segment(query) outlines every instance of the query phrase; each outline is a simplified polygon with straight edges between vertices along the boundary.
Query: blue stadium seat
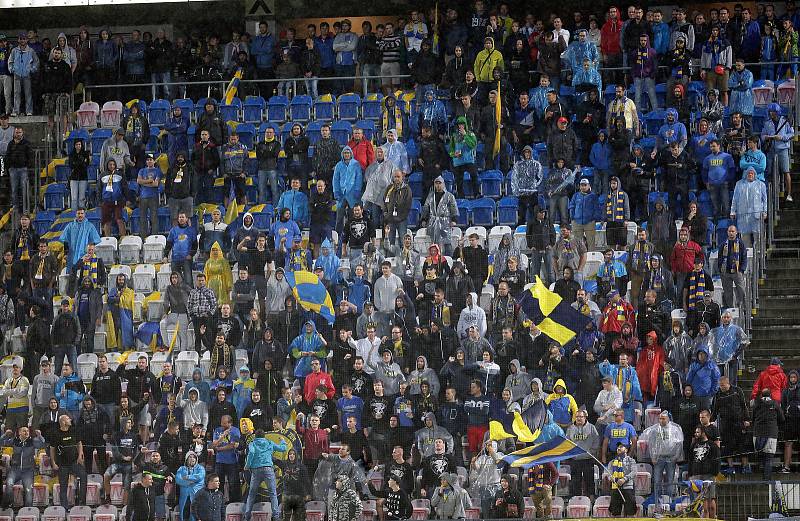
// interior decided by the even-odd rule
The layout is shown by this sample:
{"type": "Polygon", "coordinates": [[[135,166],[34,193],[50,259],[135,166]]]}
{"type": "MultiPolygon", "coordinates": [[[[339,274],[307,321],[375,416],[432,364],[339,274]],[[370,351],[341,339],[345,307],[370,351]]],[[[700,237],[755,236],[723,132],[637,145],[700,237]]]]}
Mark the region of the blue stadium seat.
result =
{"type": "Polygon", "coordinates": [[[714,214],[713,207],[710,196],[709,192],[704,190],[700,192],[697,197],[698,207],[700,212],[707,217],[713,216],[714,214]]]}
{"type": "Polygon", "coordinates": [[[415,198],[412,201],[411,209],[408,216],[408,226],[415,228],[418,226],[421,212],[421,203],[419,199],[415,198]]]}
{"type": "Polygon", "coordinates": [[[497,207],[498,211],[498,218],[497,220],[500,225],[516,226],[518,220],[519,198],[512,196],[507,196],[500,200],[497,207]]]}
{"type": "Polygon", "coordinates": [[[98,166],[91,164],[87,169],[87,179],[89,183],[96,183],[98,178],[98,172],[99,170],[98,166]]]}
{"type": "Polygon", "coordinates": [[[71,154],[75,140],[79,139],[83,140],[85,145],[88,145],[90,141],[90,137],[89,133],[86,129],[82,128],[78,128],[71,131],[68,136],[64,141],[67,155],[71,154]]]}
{"type": "MultiPolygon", "coordinates": [[[[736,220],[726,219],[720,219],[717,223],[714,238],[715,236],[714,248],[718,248],[723,245],[727,239],[727,230],[728,226],[732,224],[736,224],[736,220]]],[[[710,271],[710,267],[706,266],[706,270],[710,271]]],[[[708,263],[708,260],[705,261],[708,263]]]]}
{"type": "Polygon", "coordinates": [[[498,170],[487,170],[480,174],[479,177],[481,190],[483,197],[499,198],[501,195],[503,180],[503,174],[498,170]]]}
{"type": "Polygon", "coordinates": [[[472,208],[472,202],[468,200],[464,199],[459,199],[456,201],[459,214],[456,220],[457,225],[461,227],[469,226],[472,208]]]}
{"type": "Polygon", "coordinates": [[[60,164],[55,166],[55,181],[60,183],[64,182],[68,182],[71,170],[70,164],[66,163],[64,164],[60,164]]]}
{"type": "Polygon", "coordinates": [[[383,99],[383,95],[379,93],[368,93],[362,102],[362,116],[364,119],[377,120],[381,119],[381,106],[383,99]]]}
{"type": "Polygon", "coordinates": [[[219,110],[224,121],[239,121],[240,119],[239,113],[242,107],[242,103],[240,99],[236,97],[232,98],[230,105],[224,103],[221,105],[219,110]]]}
{"type": "Polygon", "coordinates": [[[364,135],[367,140],[372,141],[376,131],[375,122],[370,120],[366,120],[362,119],[357,121],[355,125],[358,128],[362,129],[364,135]]]}
{"type": "Polygon", "coordinates": [[[511,169],[504,178],[503,182],[504,188],[506,194],[509,195],[513,194],[512,182],[513,174],[513,169],[511,169]]]}
{"type": "Polygon", "coordinates": [[[289,107],[291,120],[293,121],[306,122],[311,120],[313,103],[311,96],[305,95],[298,95],[292,99],[289,107]]]}
{"type": "Polygon", "coordinates": [[[68,195],[68,191],[65,185],[60,183],[53,183],[47,186],[44,197],[45,201],[45,210],[62,211],[64,210],[66,206],[65,202],[68,195]]]}
{"type": "Polygon", "coordinates": [[[590,182],[593,180],[595,173],[595,168],[590,166],[581,166],[580,174],[575,181],[578,182],[583,178],[587,178],[590,182]]]}
{"type": "Polygon", "coordinates": [[[169,101],[161,99],[155,99],[150,105],[148,111],[148,121],[151,126],[155,125],[162,126],[165,124],[170,113],[171,107],[169,101]]]}
{"type": "Polygon", "coordinates": [[[472,186],[471,174],[468,172],[464,172],[463,177],[463,181],[462,185],[458,191],[464,196],[468,198],[473,197],[477,197],[481,194],[474,194],[472,186]]]}
{"type": "MultiPolygon", "coordinates": [[[[451,171],[447,170],[442,170],[441,174],[445,181],[445,186],[447,191],[454,193],[455,187],[455,180],[454,175],[451,171]]],[[[424,195],[427,196],[427,194],[424,195]]]]}
{"type": "Polygon", "coordinates": [[[656,201],[660,198],[665,202],[665,206],[669,204],[669,196],[668,192],[652,192],[648,194],[648,206],[649,214],[653,213],[655,209],[655,205],[656,201]]]}
{"type": "Polygon", "coordinates": [[[281,142],[285,144],[286,140],[290,134],[293,123],[289,122],[288,122],[284,124],[283,125],[280,130],[281,142]]]}
{"type": "Polygon", "coordinates": [[[666,107],[666,91],[667,93],[666,83],[660,83],[655,85],[655,89],[658,105],[660,107],[666,107]]]}
{"type": "Polygon", "coordinates": [[[194,111],[195,113],[195,119],[197,122],[205,111],[205,106],[206,102],[210,101],[214,103],[218,108],[219,104],[215,98],[200,98],[195,105],[194,111]]]}
{"type": "Polygon", "coordinates": [[[256,134],[256,129],[254,125],[247,123],[241,123],[236,127],[236,131],[239,136],[239,141],[243,144],[249,149],[254,149],[254,142],[256,134]]]}
{"type": "Polygon", "coordinates": [[[264,230],[268,230],[272,223],[272,219],[274,212],[274,207],[270,204],[266,204],[262,211],[253,212],[251,207],[250,211],[253,216],[254,222],[254,226],[260,229],[264,230]]]}
{"type": "Polygon", "coordinates": [[[338,120],[340,121],[334,121],[331,126],[331,130],[332,136],[340,145],[345,146],[349,140],[352,128],[350,123],[344,121],[338,120]]]}
{"type": "Polygon", "coordinates": [[[361,100],[359,94],[350,93],[339,96],[337,103],[339,119],[343,120],[354,121],[360,118],[361,100]]]}
{"type": "Polygon", "coordinates": [[[93,154],[99,154],[106,139],[112,136],[112,129],[102,128],[97,128],[92,132],[90,141],[91,143],[91,150],[93,154]]]}
{"type": "Polygon", "coordinates": [[[423,190],[423,172],[412,172],[408,178],[408,184],[412,191],[412,196],[415,198],[420,198],[420,199],[424,197],[423,190]]]}
{"type": "Polygon", "coordinates": [[[314,103],[314,119],[322,121],[333,121],[335,118],[335,103],[330,99],[330,96],[319,96],[314,103]]]}
{"type": "Polygon", "coordinates": [[[471,204],[472,223],[477,226],[492,226],[494,223],[496,206],[494,200],[487,198],[475,199],[471,204]]]}
{"type": "Polygon", "coordinates": [[[266,104],[264,98],[260,96],[248,96],[243,103],[243,119],[245,123],[260,124],[263,120],[266,104]]]}
{"type": "Polygon", "coordinates": [[[658,132],[659,128],[664,124],[664,119],[667,113],[663,110],[655,110],[646,114],[644,118],[646,132],[648,135],[655,136],[658,132]]]}
{"type": "Polygon", "coordinates": [[[324,123],[317,121],[312,121],[308,123],[305,129],[305,133],[308,138],[311,145],[314,146],[320,141],[321,137],[321,128],[324,123]]]}
{"type": "Polygon", "coordinates": [[[267,104],[267,121],[281,123],[287,120],[288,99],[286,96],[274,95],[269,100],[267,104]]]}
{"type": "Polygon", "coordinates": [[[35,230],[40,236],[48,232],[50,228],[55,220],[56,216],[55,212],[42,210],[37,212],[32,222],[35,230]]]}
{"type": "Polygon", "coordinates": [[[768,116],[768,112],[766,107],[754,107],[752,119],[752,129],[754,133],[759,134],[767,120],[768,116]]]}

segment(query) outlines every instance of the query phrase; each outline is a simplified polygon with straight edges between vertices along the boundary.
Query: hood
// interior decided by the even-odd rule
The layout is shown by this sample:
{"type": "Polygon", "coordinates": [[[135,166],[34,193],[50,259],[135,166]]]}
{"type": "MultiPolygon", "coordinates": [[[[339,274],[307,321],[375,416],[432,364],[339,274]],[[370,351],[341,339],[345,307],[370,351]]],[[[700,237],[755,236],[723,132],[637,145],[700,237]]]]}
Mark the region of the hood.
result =
{"type": "Polygon", "coordinates": [[[423,362],[423,368],[422,370],[416,369],[416,362],[415,365],[415,370],[422,371],[424,371],[428,369],[428,362],[426,357],[422,355],[418,355],[420,356],[417,356],[416,361],[417,363],[421,358],[423,362]]]}
{"type": "MultiPolygon", "coordinates": [[[[177,279],[176,286],[180,286],[183,282],[182,273],[178,271],[176,271],[170,273],[170,280],[173,274],[175,275],[177,279]]],[[[170,285],[172,285],[171,280],[170,281],[170,285]]]]}
{"type": "Polygon", "coordinates": [[[647,338],[651,338],[654,342],[653,346],[654,345],[658,345],[658,337],[655,331],[649,331],[646,336],[647,338]]]}
{"type": "MultiPolygon", "coordinates": [[[[535,159],[536,155],[535,151],[534,150],[531,146],[527,145],[523,147],[522,152],[524,153],[526,150],[531,153],[531,159],[535,159]]],[[[523,157],[524,159],[524,154],[523,157]]]]}
{"type": "Polygon", "coordinates": [[[254,217],[249,211],[244,213],[242,220],[242,227],[243,229],[248,231],[254,228],[254,217]],[[245,224],[245,219],[250,216],[251,221],[250,225],[245,224]]]}
{"type": "MultiPolygon", "coordinates": [[[[299,123],[296,123],[296,122],[292,124],[291,129],[292,130],[296,127],[300,128],[300,133],[298,137],[302,137],[304,134],[304,130],[303,126],[299,123]]],[[[292,137],[292,135],[290,132],[290,137],[292,137]]]]}
{"type": "MultiPolygon", "coordinates": [[[[386,133],[387,136],[391,135],[395,138],[395,142],[397,142],[397,133],[396,129],[392,128],[391,128],[387,130],[386,133]]],[[[388,143],[388,138],[387,141],[388,143]]]]}
{"type": "Polygon", "coordinates": [[[187,466],[188,464],[188,458],[191,456],[195,457],[195,460],[198,461],[198,459],[197,455],[193,450],[192,452],[191,450],[187,452],[184,458],[184,462],[187,466]]]}
{"type": "Polygon", "coordinates": [[[707,98],[710,94],[714,94],[717,100],[719,100],[719,91],[716,89],[709,89],[711,90],[707,91],[706,96],[707,98]]]}
{"type": "Polygon", "coordinates": [[[564,380],[559,378],[555,383],[553,387],[553,392],[555,393],[556,388],[560,386],[564,389],[564,394],[567,394],[568,390],[568,389],[564,380]]]}
{"type": "Polygon", "coordinates": [[[536,377],[531,380],[529,388],[532,393],[533,384],[536,383],[538,387],[539,391],[538,391],[540,394],[543,393],[543,388],[541,379],[540,379],[536,377]]]}
{"type": "MultiPolygon", "coordinates": [[[[321,245],[321,248],[326,248],[330,250],[331,250],[332,249],[332,245],[329,239],[327,238],[325,238],[325,239],[321,245]]],[[[329,250],[329,256],[331,253],[329,250]]]]}
{"type": "Polygon", "coordinates": [[[318,332],[314,321],[312,320],[307,320],[303,325],[301,331],[301,335],[305,335],[306,333],[305,329],[307,325],[311,324],[312,328],[312,335],[318,332]]]}
{"type": "Polygon", "coordinates": [[[84,402],[89,401],[93,404],[94,407],[92,408],[96,409],[97,408],[97,404],[94,398],[90,394],[86,394],[83,399],[82,403],[86,403],[84,402]]]}
{"type": "Polygon", "coordinates": [[[352,150],[349,146],[345,146],[342,150],[340,156],[341,154],[341,159],[342,161],[346,161],[344,157],[344,152],[346,151],[350,152],[352,161],[354,159],[354,155],[352,150]]]}
{"type": "Polygon", "coordinates": [[[495,46],[495,43],[493,38],[491,37],[485,37],[483,42],[484,44],[488,41],[490,42],[491,46],[491,50],[494,50],[495,46]]]}
{"type": "Polygon", "coordinates": [[[710,354],[708,344],[707,342],[700,342],[695,351],[695,358],[697,358],[700,352],[705,353],[707,358],[705,363],[712,363],[710,354]]]}
{"type": "Polygon", "coordinates": [[[672,116],[673,120],[673,124],[678,122],[678,113],[676,109],[671,107],[666,110],[665,118],[664,121],[668,123],[668,116],[672,116]]]}
{"type": "Polygon", "coordinates": [[[683,33],[678,32],[678,36],[676,38],[676,42],[679,41],[683,41],[683,42],[685,46],[687,42],[687,38],[683,35],[683,33]]]}
{"type": "Polygon", "coordinates": [[[441,251],[439,246],[437,243],[433,243],[429,248],[429,253],[431,257],[437,257],[441,256],[441,251]],[[431,250],[434,250],[432,254],[431,250]]]}
{"type": "Polygon", "coordinates": [[[438,426],[437,423],[435,414],[431,412],[427,412],[423,417],[423,428],[427,428],[425,422],[428,418],[432,420],[432,428],[436,428],[438,426]]]}
{"type": "Polygon", "coordinates": [[[460,124],[464,125],[466,130],[469,130],[469,123],[466,117],[464,116],[459,116],[456,120],[456,126],[460,124]]]}
{"type": "Polygon", "coordinates": [[[603,136],[607,139],[608,137],[608,132],[606,129],[602,129],[598,131],[598,136],[602,135],[603,136]]]}
{"type": "MultiPolygon", "coordinates": [[[[241,418],[239,422],[239,427],[240,431],[246,431],[251,433],[254,432],[254,424],[250,418],[241,418]]],[[[264,438],[255,438],[254,442],[258,440],[264,438]]]]}
{"type": "Polygon", "coordinates": [[[224,259],[222,249],[219,243],[220,242],[214,242],[214,243],[211,248],[210,253],[210,258],[216,260],[220,260],[224,259]]]}
{"type": "Polygon", "coordinates": [[[470,292],[469,294],[472,298],[473,308],[476,307],[478,307],[479,303],[477,293],[473,292],[470,292]]]}
{"type": "Polygon", "coordinates": [[[199,374],[201,377],[201,381],[203,380],[202,375],[203,375],[202,371],[200,367],[195,367],[192,374],[192,380],[194,380],[194,378],[193,378],[195,374],[199,374]]]}
{"type": "Polygon", "coordinates": [[[517,374],[521,373],[521,365],[518,359],[512,359],[509,364],[509,366],[511,366],[515,367],[516,371],[517,374]]]}

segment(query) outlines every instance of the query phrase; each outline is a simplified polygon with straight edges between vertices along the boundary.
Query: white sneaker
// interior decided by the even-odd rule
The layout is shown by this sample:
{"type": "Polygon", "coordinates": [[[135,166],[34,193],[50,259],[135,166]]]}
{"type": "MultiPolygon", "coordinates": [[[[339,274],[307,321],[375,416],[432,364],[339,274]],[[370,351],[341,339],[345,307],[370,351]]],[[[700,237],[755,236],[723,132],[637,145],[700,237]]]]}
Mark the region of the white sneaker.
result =
{"type": "Polygon", "coordinates": [[[28,112],[27,111],[26,116],[33,116],[33,113],[32,112],[28,112]]]}
{"type": "Polygon", "coordinates": [[[791,194],[788,194],[786,197],[786,202],[793,202],[793,199],[791,194]]]}

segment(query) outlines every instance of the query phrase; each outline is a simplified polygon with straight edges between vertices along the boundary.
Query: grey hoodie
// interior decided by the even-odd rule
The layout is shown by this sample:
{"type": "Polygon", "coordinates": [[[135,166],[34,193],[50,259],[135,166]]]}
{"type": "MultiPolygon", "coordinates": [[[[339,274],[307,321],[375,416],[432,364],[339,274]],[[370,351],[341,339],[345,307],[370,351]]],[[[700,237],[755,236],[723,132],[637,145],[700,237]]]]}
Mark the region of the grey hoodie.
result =
{"type": "Polygon", "coordinates": [[[285,277],[278,280],[275,273],[273,273],[267,282],[267,286],[265,302],[265,307],[267,314],[279,313],[285,310],[285,300],[287,296],[291,295],[291,288],[285,278],[285,277]]]}
{"type": "Polygon", "coordinates": [[[452,454],[454,449],[454,440],[451,434],[444,428],[437,425],[436,419],[434,414],[429,412],[424,415],[423,419],[424,427],[416,431],[415,437],[415,441],[417,448],[421,454],[422,459],[434,454],[434,443],[437,438],[442,438],[446,445],[445,453],[452,454]],[[428,427],[426,422],[430,418],[432,422],[432,426],[428,427]]]}
{"type": "Polygon", "coordinates": [[[421,359],[424,365],[422,370],[416,369],[417,365],[415,362],[415,368],[409,375],[408,381],[409,383],[409,394],[413,396],[421,394],[421,390],[420,386],[422,381],[426,381],[430,386],[430,391],[433,396],[438,396],[440,389],[440,383],[436,372],[428,366],[428,362],[426,357],[420,354],[416,359],[416,363],[421,359]]]}
{"type": "Polygon", "coordinates": [[[391,350],[386,350],[392,357],[389,363],[385,363],[382,358],[382,353],[380,358],[376,363],[372,363],[371,360],[366,360],[368,366],[374,370],[373,381],[381,381],[384,386],[384,393],[388,396],[398,395],[400,383],[405,381],[405,378],[400,367],[394,360],[391,350]]]}
{"type": "Polygon", "coordinates": [[[465,490],[459,486],[457,474],[451,473],[442,475],[442,478],[446,479],[450,486],[444,489],[443,493],[438,486],[431,494],[431,505],[435,512],[436,519],[461,519],[465,518],[465,509],[472,504],[465,490]]]}
{"type": "Polygon", "coordinates": [[[526,372],[521,371],[521,366],[518,359],[514,359],[509,363],[516,368],[516,372],[508,375],[506,379],[504,388],[510,389],[512,395],[510,400],[515,401],[523,399],[530,391],[530,384],[533,380],[532,376],[526,372]]]}
{"type": "Polygon", "coordinates": [[[573,442],[581,448],[589,452],[576,456],[574,459],[578,460],[590,458],[590,454],[597,456],[600,443],[600,436],[595,426],[587,422],[582,426],[578,426],[573,423],[566,430],[566,438],[573,442]]]}
{"type": "Polygon", "coordinates": [[[174,272],[178,278],[178,282],[174,285],[170,283],[165,290],[164,299],[166,306],[170,313],[185,314],[187,313],[187,305],[189,293],[191,289],[188,285],[184,283],[180,272],[174,272]]]}
{"type": "Polygon", "coordinates": [[[547,395],[543,389],[541,380],[538,378],[532,378],[528,388],[529,392],[524,398],[522,404],[522,411],[524,411],[532,406],[536,401],[545,399],[547,395]],[[535,382],[538,386],[538,390],[535,394],[531,389],[532,385],[535,382]]]}

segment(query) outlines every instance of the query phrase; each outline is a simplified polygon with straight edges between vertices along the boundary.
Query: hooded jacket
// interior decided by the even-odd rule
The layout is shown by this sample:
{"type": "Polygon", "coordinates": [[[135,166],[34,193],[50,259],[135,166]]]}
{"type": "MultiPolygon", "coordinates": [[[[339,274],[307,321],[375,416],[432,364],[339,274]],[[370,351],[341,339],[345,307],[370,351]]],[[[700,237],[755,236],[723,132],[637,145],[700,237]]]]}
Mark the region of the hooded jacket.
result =
{"type": "Polygon", "coordinates": [[[466,491],[458,485],[458,476],[454,473],[447,473],[442,476],[446,479],[449,486],[441,490],[439,486],[432,491],[431,504],[438,519],[462,519],[466,517],[465,509],[469,507],[471,502],[466,491]]]}
{"type": "MultiPolygon", "coordinates": [[[[719,384],[720,372],[718,366],[713,360],[706,345],[702,343],[695,353],[695,361],[691,363],[686,379],[686,383],[690,384],[694,390],[694,395],[698,397],[709,397],[715,395],[719,389],[719,384]],[[699,359],[699,352],[704,352],[706,355],[706,359],[703,363],[699,359]]],[[[780,396],[780,390],[778,390],[778,396],[780,396]]],[[[754,393],[756,389],[754,386],[754,393]]]]}
{"type": "Polygon", "coordinates": [[[374,363],[370,360],[366,360],[368,367],[372,368],[374,372],[372,376],[374,381],[382,381],[384,388],[384,395],[391,396],[397,395],[399,391],[400,383],[406,381],[406,379],[399,365],[394,361],[394,357],[391,350],[387,350],[383,352],[388,352],[392,355],[388,363],[384,361],[382,357],[374,363]]]}
{"type": "Polygon", "coordinates": [[[510,365],[515,367],[515,372],[512,372],[506,377],[505,382],[504,389],[509,389],[511,393],[511,397],[512,401],[521,401],[530,391],[530,384],[533,380],[532,376],[527,371],[523,371],[518,359],[512,359],[510,365]]]}
{"type": "Polygon", "coordinates": [[[299,224],[304,226],[308,224],[309,220],[309,203],[308,196],[301,190],[290,189],[281,194],[278,204],[279,211],[287,208],[291,210],[292,219],[299,224]]]}
{"type": "Polygon", "coordinates": [[[447,429],[438,425],[435,414],[429,412],[424,415],[423,420],[423,427],[415,432],[415,444],[423,459],[430,457],[434,454],[435,439],[441,438],[445,443],[445,452],[450,455],[454,449],[454,438],[447,429]],[[426,423],[429,418],[433,422],[429,428],[426,423]]]}
{"type": "Polygon", "coordinates": [[[344,152],[354,153],[349,146],[343,148],[341,161],[337,163],[334,169],[333,182],[333,188],[334,196],[340,205],[346,203],[351,208],[358,202],[361,196],[362,176],[361,164],[353,157],[348,160],[344,160],[344,152]]]}
{"type": "Polygon", "coordinates": [[[417,365],[415,364],[415,369],[411,371],[408,377],[409,391],[412,396],[420,394],[421,391],[420,386],[423,381],[427,382],[430,387],[430,391],[432,395],[437,396],[440,390],[440,383],[437,374],[432,368],[428,366],[428,361],[426,357],[422,355],[416,357],[417,362],[421,359],[423,362],[423,369],[416,369],[417,365]]]}
{"type": "Polygon", "coordinates": [[[384,151],[385,160],[390,162],[406,174],[410,174],[410,167],[407,150],[404,144],[399,139],[397,129],[391,128],[386,131],[386,135],[394,136],[395,140],[392,142],[387,141],[380,146],[384,151]]]}
{"type": "Polygon", "coordinates": [[[753,390],[751,394],[751,399],[756,399],[761,393],[761,389],[770,389],[772,400],[780,403],[783,390],[787,388],[788,384],[788,380],[780,364],[772,363],[761,372],[753,386],[753,390]]]}
{"type": "Polygon", "coordinates": [[[578,407],[572,395],[567,393],[567,388],[563,379],[558,379],[554,385],[554,391],[545,398],[545,403],[553,416],[553,421],[562,426],[570,424],[574,422],[574,417],[578,410],[578,407]],[[555,391],[557,387],[563,388],[563,395],[555,391]]]}
{"type": "Polygon", "coordinates": [[[55,395],[59,400],[59,407],[71,412],[75,412],[79,410],[86,391],[85,387],[80,377],[76,372],[71,375],[66,377],[62,376],[56,383],[54,391],[55,395]],[[67,391],[63,395],[62,391],[67,391]]]}
{"type": "Polygon", "coordinates": [[[672,143],[677,141],[680,145],[681,149],[685,148],[687,143],[687,133],[685,125],[679,121],[679,116],[677,110],[670,107],[666,111],[664,123],[659,129],[657,137],[657,148],[662,149],[668,146],[672,143]],[[670,123],[670,117],[672,121],[670,123]]]}
{"type": "Polygon", "coordinates": [[[525,149],[531,153],[531,160],[522,159],[514,163],[511,181],[512,193],[517,197],[536,194],[540,189],[544,176],[543,168],[540,162],[534,159],[535,154],[532,148],[526,145],[523,149],[523,158],[525,149]]]}
{"type": "Polygon", "coordinates": [[[485,336],[487,329],[487,325],[485,311],[479,305],[478,297],[476,293],[470,293],[472,300],[472,304],[464,308],[460,314],[457,326],[457,333],[462,337],[467,335],[468,329],[472,326],[476,326],[481,337],[485,336]]]}
{"type": "Polygon", "coordinates": [[[359,495],[356,491],[350,478],[345,475],[338,475],[335,481],[339,483],[339,487],[334,491],[333,498],[328,513],[328,521],[351,521],[360,518],[362,513],[362,504],[359,495]]]}
{"type": "Polygon", "coordinates": [[[395,164],[387,158],[382,161],[376,160],[365,169],[364,176],[366,185],[362,197],[364,203],[368,202],[376,205],[382,209],[384,206],[384,197],[386,190],[392,182],[392,175],[395,168],[395,164]]]}
{"type": "Polygon", "coordinates": [[[474,62],[474,70],[477,82],[493,82],[493,70],[498,67],[504,71],[504,62],[502,53],[495,48],[494,38],[488,37],[484,39],[484,44],[487,40],[492,44],[488,50],[484,47],[477,55],[474,62]]]}

